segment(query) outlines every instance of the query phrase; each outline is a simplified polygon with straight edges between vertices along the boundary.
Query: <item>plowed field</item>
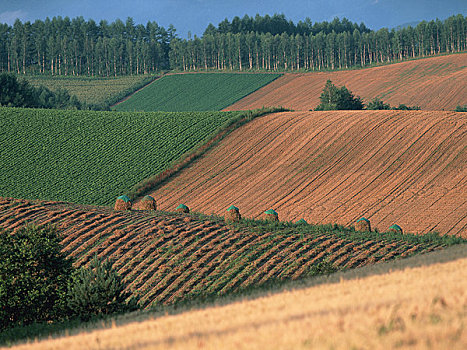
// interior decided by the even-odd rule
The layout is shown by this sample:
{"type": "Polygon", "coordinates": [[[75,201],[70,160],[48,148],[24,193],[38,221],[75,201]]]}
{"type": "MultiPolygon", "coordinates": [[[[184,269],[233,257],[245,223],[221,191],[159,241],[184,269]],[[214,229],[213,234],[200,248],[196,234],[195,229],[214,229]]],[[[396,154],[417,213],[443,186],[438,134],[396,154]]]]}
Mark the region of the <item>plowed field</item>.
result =
{"type": "Polygon", "coordinates": [[[306,110],[315,109],[319,102],[319,98],[326,81],[330,78],[336,86],[344,85],[355,94],[363,98],[366,104],[374,97],[379,97],[392,106],[403,104],[410,106],[419,106],[424,110],[454,110],[457,105],[467,104],[467,53],[435,57],[377,67],[358,70],[296,74],[287,74],[225,109],[226,110],[244,110],[269,106],[281,106],[295,110],[306,110]]]}
{"type": "Polygon", "coordinates": [[[302,218],[312,223],[335,223],[350,225],[363,216],[369,219],[373,226],[383,231],[396,222],[406,231],[416,233],[435,231],[445,234],[467,236],[467,119],[464,113],[412,111],[332,111],[328,112],[288,112],[261,117],[234,131],[217,146],[153,193],[163,211],[182,203],[199,212],[222,214],[232,203],[240,208],[241,214],[248,217],[257,217],[270,207],[278,211],[280,220],[297,220],[302,218]]]}
{"type": "Polygon", "coordinates": [[[88,263],[96,253],[102,259],[110,259],[114,267],[123,278],[127,290],[132,291],[144,308],[157,304],[171,304],[181,300],[191,299],[200,296],[218,296],[281,280],[292,280],[312,275],[317,264],[324,261],[340,269],[356,267],[430,251],[439,247],[444,243],[407,240],[403,237],[356,238],[351,236],[351,231],[344,235],[332,231],[318,230],[306,235],[292,231],[256,232],[231,228],[222,221],[208,220],[186,214],[174,214],[157,212],[149,213],[139,211],[121,212],[102,207],[81,206],[59,202],[48,202],[7,199],[0,197],[0,227],[13,230],[27,223],[54,224],[62,234],[63,251],[69,256],[74,258],[77,266],[88,263]]]}

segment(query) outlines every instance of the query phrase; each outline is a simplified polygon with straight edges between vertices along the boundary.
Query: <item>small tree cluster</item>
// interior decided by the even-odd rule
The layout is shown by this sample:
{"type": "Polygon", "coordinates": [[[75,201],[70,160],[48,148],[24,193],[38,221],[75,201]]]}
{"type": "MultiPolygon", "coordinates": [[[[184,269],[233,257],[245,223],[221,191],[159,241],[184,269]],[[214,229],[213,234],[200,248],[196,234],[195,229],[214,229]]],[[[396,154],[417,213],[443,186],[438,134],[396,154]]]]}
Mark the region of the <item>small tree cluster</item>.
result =
{"type": "Polygon", "coordinates": [[[43,86],[36,88],[32,86],[25,80],[18,80],[14,74],[2,73],[0,75],[0,106],[15,107],[40,108],[77,109],[82,109],[83,106],[75,96],[71,96],[66,89],[60,89],[54,92],[43,86]]]}
{"type": "Polygon", "coordinates": [[[367,105],[366,109],[371,110],[420,110],[420,106],[406,106],[405,104],[401,104],[397,107],[391,107],[388,103],[384,103],[380,98],[376,97],[375,98],[371,100],[369,104],[367,105]]]}
{"type": "Polygon", "coordinates": [[[389,104],[387,103],[385,103],[380,99],[376,97],[370,101],[367,106],[366,109],[371,110],[390,110],[391,108],[389,104]]]}
{"type": "Polygon", "coordinates": [[[63,307],[72,270],[72,264],[61,252],[60,239],[54,228],[46,227],[26,226],[13,233],[9,231],[0,230],[0,328],[5,328],[14,325],[22,325],[40,321],[46,321],[59,319],[65,316],[63,307]]]}
{"type": "Polygon", "coordinates": [[[352,92],[348,90],[345,86],[338,88],[333,84],[331,80],[327,80],[326,84],[320,97],[321,103],[317,106],[316,111],[335,110],[362,110],[364,106],[363,102],[359,96],[354,96],[352,92]]]}
{"type": "MultiPolygon", "coordinates": [[[[365,106],[362,100],[359,96],[354,96],[352,92],[348,90],[345,86],[338,88],[333,84],[331,80],[327,80],[320,98],[321,103],[317,106],[316,111],[335,110],[361,110],[365,108],[365,106]]],[[[420,106],[406,106],[405,104],[401,104],[397,107],[392,107],[387,103],[383,102],[380,98],[376,97],[370,101],[366,107],[369,110],[420,110],[420,106]]]]}
{"type": "Polygon", "coordinates": [[[124,292],[124,286],[119,276],[112,268],[111,263],[107,261],[101,262],[95,257],[88,268],[82,267],[77,270],[73,269],[71,260],[67,258],[61,251],[60,238],[56,230],[52,227],[42,227],[29,225],[13,232],[0,229],[0,330],[11,327],[25,325],[37,322],[54,321],[75,317],[87,320],[93,317],[111,313],[127,311],[136,309],[137,305],[134,299],[126,302],[129,297],[128,293],[124,292]]]}

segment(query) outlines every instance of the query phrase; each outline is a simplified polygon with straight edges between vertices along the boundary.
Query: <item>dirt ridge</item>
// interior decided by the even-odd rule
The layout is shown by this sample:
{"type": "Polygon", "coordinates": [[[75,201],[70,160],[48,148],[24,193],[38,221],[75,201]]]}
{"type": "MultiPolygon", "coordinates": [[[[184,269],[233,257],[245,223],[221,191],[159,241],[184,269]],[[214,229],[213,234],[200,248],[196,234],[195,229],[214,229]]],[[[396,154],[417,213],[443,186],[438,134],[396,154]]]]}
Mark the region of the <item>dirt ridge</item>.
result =
{"type": "Polygon", "coordinates": [[[357,95],[363,98],[366,104],[374,97],[379,97],[392,106],[403,104],[410,106],[419,106],[424,110],[453,110],[459,105],[467,105],[467,84],[465,83],[467,75],[467,53],[456,54],[432,57],[382,66],[353,70],[326,72],[302,73],[288,73],[223,110],[244,110],[273,105],[295,110],[312,110],[319,104],[319,97],[326,81],[330,79],[338,86],[344,85],[357,95]]]}
{"type": "Polygon", "coordinates": [[[337,223],[350,226],[363,215],[382,231],[397,222],[407,232],[420,233],[437,231],[443,234],[467,236],[467,121],[464,114],[452,112],[400,111],[331,111],[327,112],[285,112],[259,118],[233,132],[218,145],[151,194],[164,210],[183,203],[199,212],[221,214],[232,204],[240,208],[242,216],[257,217],[265,210],[272,208],[278,212],[281,220],[295,221],[301,218],[313,223],[337,223]]]}

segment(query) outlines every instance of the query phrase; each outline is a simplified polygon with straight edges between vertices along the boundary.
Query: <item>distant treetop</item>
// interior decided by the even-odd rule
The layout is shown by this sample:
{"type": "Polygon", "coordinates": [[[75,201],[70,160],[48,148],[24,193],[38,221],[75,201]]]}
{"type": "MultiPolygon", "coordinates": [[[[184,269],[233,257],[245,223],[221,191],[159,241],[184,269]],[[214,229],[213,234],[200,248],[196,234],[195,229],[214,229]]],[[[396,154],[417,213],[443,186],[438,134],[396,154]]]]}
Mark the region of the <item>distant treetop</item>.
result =
{"type": "Polygon", "coordinates": [[[261,34],[270,33],[273,35],[285,33],[289,35],[315,35],[321,32],[328,34],[334,31],[337,34],[345,32],[353,33],[354,30],[358,30],[361,33],[367,33],[372,31],[362,23],[358,24],[350,22],[348,19],[344,18],[341,20],[336,17],[330,22],[316,22],[313,24],[310,18],[306,17],[304,21],[300,21],[296,24],[291,20],[287,20],[284,14],[276,14],[272,16],[266,15],[261,17],[258,13],[254,18],[246,15],[242,18],[235,16],[231,22],[226,18],[218,24],[217,29],[213,24],[209,24],[204,33],[205,34],[214,34],[219,33],[223,34],[230,33],[236,34],[241,33],[256,32],[261,34]]]}

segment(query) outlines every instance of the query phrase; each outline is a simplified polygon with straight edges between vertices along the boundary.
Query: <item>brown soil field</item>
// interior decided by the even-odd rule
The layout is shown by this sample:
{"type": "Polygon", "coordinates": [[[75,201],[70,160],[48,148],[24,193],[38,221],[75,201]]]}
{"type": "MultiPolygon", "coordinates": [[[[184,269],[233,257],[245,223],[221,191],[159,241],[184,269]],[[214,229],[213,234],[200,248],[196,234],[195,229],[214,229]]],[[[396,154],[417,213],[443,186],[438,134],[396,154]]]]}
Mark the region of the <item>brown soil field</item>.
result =
{"type": "Polygon", "coordinates": [[[226,110],[245,110],[271,106],[281,106],[294,110],[314,110],[319,103],[319,98],[326,81],[330,78],[336,86],[344,85],[355,94],[363,98],[366,104],[376,96],[393,106],[403,104],[410,106],[419,106],[424,110],[454,110],[457,105],[467,104],[467,53],[434,57],[371,68],[345,71],[308,73],[296,74],[290,73],[283,76],[225,109],[226,110]]]}
{"type": "Polygon", "coordinates": [[[194,211],[222,215],[231,204],[239,207],[242,217],[259,217],[264,211],[272,208],[278,212],[280,220],[295,221],[303,217],[308,223],[337,223],[351,226],[361,217],[369,218],[372,227],[384,232],[395,222],[406,232],[421,233],[436,231],[442,234],[467,236],[467,119],[463,113],[414,111],[330,111],[325,112],[286,112],[261,117],[234,131],[217,146],[152,193],[161,210],[169,210],[184,202],[194,211]]]}
{"type": "Polygon", "coordinates": [[[270,295],[264,295],[252,300],[240,300],[226,305],[216,306],[170,315],[144,315],[119,323],[118,319],[102,329],[74,331],[72,336],[46,340],[18,346],[13,349],[62,349],[66,350],[87,349],[306,349],[467,349],[466,325],[467,295],[467,279],[458,277],[467,269],[467,259],[465,255],[456,260],[417,267],[398,268],[362,276],[361,271],[354,270],[356,276],[342,275],[335,281],[292,289],[270,295]]]}
{"type": "Polygon", "coordinates": [[[268,283],[300,279],[310,275],[312,267],[318,263],[325,261],[337,269],[349,269],[441,249],[442,245],[438,242],[416,242],[400,238],[353,238],[348,235],[337,234],[331,229],[317,231],[306,235],[295,232],[255,232],[225,224],[221,217],[216,221],[189,214],[137,211],[115,211],[109,208],[78,205],[60,202],[34,201],[0,198],[0,228],[16,229],[28,223],[55,225],[62,236],[63,253],[74,259],[75,266],[86,265],[96,254],[101,260],[109,259],[118,273],[122,276],[126,289],[134,295],[144,309],[155,305],[170,304],[202,296],[210,297],[230,294],[268,283]]]}

